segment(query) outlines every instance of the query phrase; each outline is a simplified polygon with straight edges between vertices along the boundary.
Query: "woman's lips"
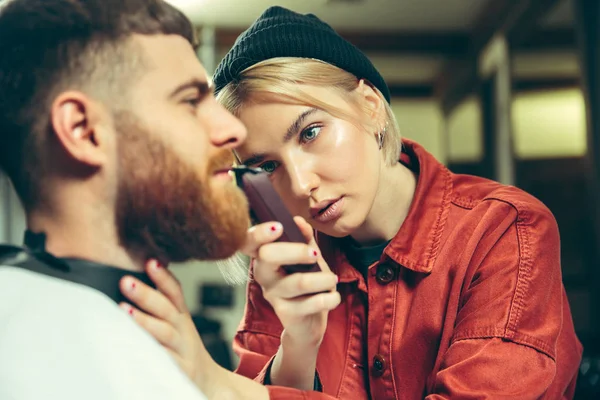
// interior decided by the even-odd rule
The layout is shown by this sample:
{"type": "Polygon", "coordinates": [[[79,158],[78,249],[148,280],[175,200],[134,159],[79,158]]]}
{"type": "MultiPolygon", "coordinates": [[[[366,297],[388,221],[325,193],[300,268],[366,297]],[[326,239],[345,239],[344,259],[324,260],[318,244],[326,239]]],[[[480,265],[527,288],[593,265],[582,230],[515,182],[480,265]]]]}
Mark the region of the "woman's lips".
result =
{"type": "Polygon", "coordinates": [[[314,220],[318,222],[323,223],[329,222],[336,219],[341,215],[343,202],[343,197],[338,198],[338,199],[331,201],[322,202],[315,207],[311,207],[311,216],[314,220]]]}

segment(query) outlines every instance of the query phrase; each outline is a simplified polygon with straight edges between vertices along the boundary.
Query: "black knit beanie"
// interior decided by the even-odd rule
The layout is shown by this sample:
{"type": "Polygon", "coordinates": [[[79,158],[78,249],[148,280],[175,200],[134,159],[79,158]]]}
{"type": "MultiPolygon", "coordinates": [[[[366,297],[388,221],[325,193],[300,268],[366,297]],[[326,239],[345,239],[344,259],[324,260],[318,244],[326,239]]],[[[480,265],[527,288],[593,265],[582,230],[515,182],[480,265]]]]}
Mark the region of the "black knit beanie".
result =
{"type": "Polygon", "coordinates": [[[216,94],[230,82],[239,79],[239,75],[247,68],[257,63],[272,58],[287,57],[311,58],[326,62],[353,74],[360,79],[365,79],[379,89],[389,103],[390,99],[389,89],[383,78],[370,61],[360,50],[337,34],[331,27],[312,14],[302,15],[276,5],[267,9],[249,28],[238,37],[234,45],[218,66],[213,78],[216,94]]]}

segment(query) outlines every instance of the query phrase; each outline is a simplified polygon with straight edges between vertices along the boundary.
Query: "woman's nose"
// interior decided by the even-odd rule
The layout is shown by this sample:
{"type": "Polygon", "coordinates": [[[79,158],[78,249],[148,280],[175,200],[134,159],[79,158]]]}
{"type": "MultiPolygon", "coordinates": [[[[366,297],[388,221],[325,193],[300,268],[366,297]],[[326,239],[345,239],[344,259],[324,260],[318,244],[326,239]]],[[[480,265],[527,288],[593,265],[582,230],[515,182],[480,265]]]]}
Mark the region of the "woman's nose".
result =
{"type": "Polygon", "coordinates": [[[307,163],[297,161],[293,163],[287,169],[289,176],[290,184],[292,193],[297,197],[304,198],[310,197],[313,191],[318,187],[319,181],[318,177],[311,169],[307,163]]]}

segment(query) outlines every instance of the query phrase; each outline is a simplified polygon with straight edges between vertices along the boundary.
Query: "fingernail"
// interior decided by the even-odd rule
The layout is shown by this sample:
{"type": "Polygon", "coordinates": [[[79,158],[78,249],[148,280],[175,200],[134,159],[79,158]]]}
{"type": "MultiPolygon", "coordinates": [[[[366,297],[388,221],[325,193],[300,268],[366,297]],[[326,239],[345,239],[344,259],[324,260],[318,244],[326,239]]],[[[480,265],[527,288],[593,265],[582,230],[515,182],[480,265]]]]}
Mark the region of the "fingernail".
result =
{"type": "Polygon", "coordinates": [[[310,256],[314,258],[316,258],[318,256],[318,252],[314,249],[309,249],[310,256]]]}
{"type": "Polygon", "coordinates": [[[155,262],[154,267],[155,269],[159,269],[163,268],[162,264],[160,262],[156,261],[155,262]]]}
{"type": "Polygon", "coordinates": [[[134,281],[132,281],[129,286],[130,290],[134,290],[136,287],[136,282],[134,281]]]}
{"type": "Polygon", "coordinates": [[[273,233],[276,233],[282,229],[282,228],[281,224],[277,223],[275,224],[274,224],[270,227],[270,231],[273,233]]]}
{"type": "Polygon", "coordinates": [[[122,310],[126,312],[130,315],[133,315],[133,307],[128,304],[124,303],[120,303],[119,306],[122,310]]]}

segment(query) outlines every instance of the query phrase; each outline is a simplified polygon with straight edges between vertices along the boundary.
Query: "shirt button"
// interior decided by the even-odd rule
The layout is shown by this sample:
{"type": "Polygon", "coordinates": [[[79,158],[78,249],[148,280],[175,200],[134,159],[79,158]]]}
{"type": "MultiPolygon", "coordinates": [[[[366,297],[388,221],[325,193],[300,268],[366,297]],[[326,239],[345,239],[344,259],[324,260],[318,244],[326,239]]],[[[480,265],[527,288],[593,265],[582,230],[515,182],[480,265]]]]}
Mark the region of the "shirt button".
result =
{"type": "Polygon", "coordinates": [[[373,357],[372,373],[373,376],[378,377],[382,376],[386,368],[386,363],[384,357],[378,354],[379,355],[377,355],[373,357]]]}
{"type": "Polygon", "coordinates": [[[379,284],[385,285],[389,283],[393,280],[395,279],[396,275],[395,269],[391,266],[386,264],[382,264],[378,266],[376,274],[376,279],[379,284]]]}

